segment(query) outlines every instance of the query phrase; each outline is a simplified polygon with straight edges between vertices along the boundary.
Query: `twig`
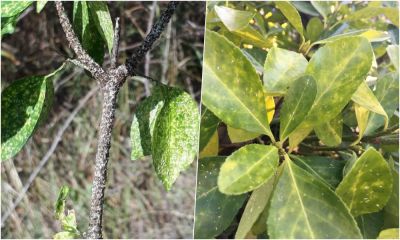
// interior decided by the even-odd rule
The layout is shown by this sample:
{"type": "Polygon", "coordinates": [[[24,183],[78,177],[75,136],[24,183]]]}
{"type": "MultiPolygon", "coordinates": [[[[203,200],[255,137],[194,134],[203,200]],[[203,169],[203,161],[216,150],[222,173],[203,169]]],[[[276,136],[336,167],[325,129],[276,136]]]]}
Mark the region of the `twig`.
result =
{"type": "MultiPolygon", "coordinates": [[[[153,1],[150,13],[147,27],[146,31],[146,35],[148,35],[150,32],[152,28],[153,22],[154,24],[154,19],[157,3],[156,1],[153,1]]],[[[150,51],[147,51],[147,53],[145,55],[144,71],[144,75],[149,76],[149,71],[151,58],[150,51]]],[[[144,82],[145,92],[146,96],[149,96],[150,94],[150,89],[148,80],[146,79],[144,82]]]]}
{"type": "Polygon", "coordinates": [[[117,17],[115,21],[115,26],[114,35],[112,52],[110,58],[111,64],[110,62],[111,68],[111,69],[115,69],[117,65],[118,55],[119,46],[120,32],[120,27],[119,18],[117,17]]]}
{"type": "Polygon", "coordinates": [[[179,3],[180,2],[172,1],[168,3],[166,10],[163,11],[160,18],[153,26],[151,30],[144,40],[142,44],[126,62],[126,67],[130,76],[135,75],[135,71],[139,63],[145,55],[151,48],[154,42],[159,38],[165,27],[168,22],[173,14],[179,3]]]}
{"type": "Polygon", "coordinates": [[[69,116],[64,123],[60,128],[54,138],[53,142],[51,146],[36,168],[34,170],[29,177],[26,183],[19,194],[17,198],[11,207],[2,217],[1,222],[1,226],[3,227],[5,222],[19,204],[26,194],[29,188],[39,173],[49,160],[52,155],[60,142],[64,133],[73,120],[77,114],[85,105],[90,98],[98,91],[99,87],[97,86],[87,93],[84,98],[81,99],[77,107],[71,112],[69,116]]]}
{"type": "Polygon", "coordinates": [[[77,58],[82,64],[86,66],[87,70],[91,73],[94,78],[101,83],[106,81],[105,76],[106,76],[105,72],[87,53],[83,48],[79,41],[74,32],[71,24],[65,12],[65,9],[60,1],[56,1],[55,3],[60,22],[70,46],[76,54],[77,58]]]}

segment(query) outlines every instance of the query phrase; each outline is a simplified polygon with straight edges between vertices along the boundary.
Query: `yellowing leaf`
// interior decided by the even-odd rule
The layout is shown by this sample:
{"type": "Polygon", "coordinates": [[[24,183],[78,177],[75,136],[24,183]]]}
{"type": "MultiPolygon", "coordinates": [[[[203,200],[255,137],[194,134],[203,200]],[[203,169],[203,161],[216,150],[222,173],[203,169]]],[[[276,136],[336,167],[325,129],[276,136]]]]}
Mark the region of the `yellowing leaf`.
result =
{"type": "Polygon", "coordinates": [[[360,141],[364,134],[365,130],[367,126],[369,114],[369,110],[355,103],[354,106],[356,117],[358,125],[358,132],[359,130],[358,138],[351,144],[353,145],[357,144],[360,141]]]}
{"type": "Polygon", "coordinates": [[[390,229],[386,229],[381,231],[378,237],[378,239],[399,239],[399,228],[392,228],[390,229]]]}
{"type": "Polygon", "coordinates": [[[218,131],[215,131],[211,138],[207,144],[200,153],[200,158],[202,158],[216,156],[218,155],[219,147],[219,140],[218,131]]]}
{"type": "Polygon", "coordinates": [[[330,146],[335,146],[339,145],[342,141],[343,119],[341,114],[339,114],[339,115],[328,122],[314,127],[315,132],[318,137],[325,145],[330,146]]]}

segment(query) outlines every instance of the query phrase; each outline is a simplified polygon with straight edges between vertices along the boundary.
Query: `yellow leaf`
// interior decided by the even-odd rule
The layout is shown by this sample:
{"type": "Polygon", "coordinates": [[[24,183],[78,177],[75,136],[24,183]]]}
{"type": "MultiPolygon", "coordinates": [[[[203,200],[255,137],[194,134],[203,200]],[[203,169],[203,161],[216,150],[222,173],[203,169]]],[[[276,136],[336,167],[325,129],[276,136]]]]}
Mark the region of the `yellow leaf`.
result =
{"type": "Polygon", "coordinates": [[[200,153],[200,158],[215,156],[219,155],[218,154],[219,148],[219,142],[218,131],[215,131],[215,132],[207,144],[200,153]]]}

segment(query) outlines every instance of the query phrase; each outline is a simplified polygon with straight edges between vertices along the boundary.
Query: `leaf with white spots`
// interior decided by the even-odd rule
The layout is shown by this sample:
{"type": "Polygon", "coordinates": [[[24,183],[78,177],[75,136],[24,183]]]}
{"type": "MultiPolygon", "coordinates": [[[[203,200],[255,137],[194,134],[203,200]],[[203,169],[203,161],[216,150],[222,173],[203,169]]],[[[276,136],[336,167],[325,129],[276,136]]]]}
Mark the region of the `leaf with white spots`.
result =
{"type": "Polygon", "coordinates": [[[283,168],[283,170],[274,189],[271,201],[267,223],[268,234],[270,238],[328,238],[332,239],[339,238],[362,238],[355,221],[344,204],[336,194],[326,184],[322,182],[316,177],[302,169],[295,164],[287,156],[283,168]]]}
{"type": "Polygon", "coordinates": [[[269,201],[274,185],[275,177],[272,177],[265,183],[257,189],[253,191],[247,203],[244,211],[241,217],[240,222],[235,235],[235,239],[244,239],[251,230],[253,226],[256,222],[264,210],[266,206],[269,201]]]}
{"type": "Polygon", "coordinates": [[[221,167],[218,179],[218,188],[222,193],[236,195],[251,191],[259,187],[269,179],[272,177],[276,170],[279,162],[278,149],[273,146],[268,146],[256,144],[251,144],[243,147],[233,153],[229,156],[221,167]]]}
{"type": "Polygon", "coordinates": [[[265,61],[264,66],[263,80],[266,92],[273,95],[285,95],[288,89],[293,83],[297,79],[304,74],[308,63],[303,55],[295,52],[284,49],[273,47],[269,52],[265,61]]]}
{"type": "Polygon", "coordinates": [[[135,113],[132,122],[130,131],[131,147],[132,147],[131,154],[131,159],[136,160],[144,156],[151,155],[152,149],[152,139],[154,127],[155,122],[160,111],[164,104],[164,95],[163,90],[167,91],[166,86],[159,85],[154,87],[152,95],[139,104],[135,110],[135,113]]]}
{"type": "Polygon", "coordinates": [[[299,126],[306,116],[312,105],[317,92],[315,80],[310,76],[303,76],[295,80],[291,85],[285,98],[280,112],[280,140],[281,142],[285,141],[288,136],[299,126]]]}
{"type": "Polygon", "coordinates": [[[50,77],[42,76],[33,76],[21,79],[14,82],[3,90],[1,97],[1,160],[3,161],[11,158],[19,152],[47,115],[53,100],[53,83],[50,77]]]}
{"type": "Polygon", "coordinates": [[[88,1],[87,3],[88,5],[91,17],[93,20],[98,31],[101,35],[105,42],[108,47],[109,53],[111,53],[112,48],[113,44],[114,34],[113,25],[108,7],[106,2],[100,1],[88,1]]]}
{"type": "Polygon", "coordinates": [[[232,127],[243,129],[248,131],[267,135],[273,137],[268,123],[264,92],[260,79],[252,65],[239,49],[224,37],[214,32],[207,30],[205,40],[206,50],[204,54],[203,73],[202,103],[220,119],[232,127]]]}
{"type": "Polygon", "coordinates": [[[304,36],[304,31],[302,21],[300,16],[297,10],[290,2],[284,1],[279,1],[275,2],[276,7],[279,9],[289,22],[300,34],[302,36],[304,36]]]}
{"type": "Polygon", "coordinates": [[[219,192],[217,184],[217,179],[220,167],[224,161],[226,157],[210,157],[210,158],[199,159],[197,182],[196,205],[194,236],[195,239],[205,238],[206,239],[214,238],[225,230],[230,224],[242,206],[247,197],[246,194],[235,196],[226,195],[219,192]]]}
{"type": "Polygon", "coordinates": [[[380,153],[371,147],[364,152],[356,161],[350,170],[336,189],[336,192],[346,204],[354,216],[378,211],[384,207],[388,200],[391,194],[393,181],[390,169],[387,163],[380,153]]]}
{"type": "Polygon", "coordinates": [[[167,87],[164,93],[165,97],[164,104],[162,108],[158,114],[154,124],[154,129],[152,137],[152,155],[154,168],[158,176],[167,190],[169,190],[179,175],[181,171],[185,170],[193,161],[198,151],[199,135],[199,130],[200,116],[198,111],[198,107],[196,103],[189,94],[177,88],[167,87]]]}
{"type": "MultiPolygon", "coordinates": [[[[399,106],[399,78],[397,73],[393,73],[385,75],[381,78],[378,78],[375,93],[374,91],[376,97],[380,103],[387,115],[389,119],[392,117],[395,111],[399,106]]],[[[365,135],[370,135],[372,134],[381,127],[384,126],[384,117],[379,114],[372,112],[369,117],[367,129],[365,131],[365,135]]]]}
{"type": "Polygon", "coordinates": [[[383,116],[384,118],[384,128],[386,128],[388,124],[388,117],[385,111],[376,97],[365,81],[363,81],[361,85],[358,87],[357,91],[353,94],[352,99],[353,101],[364,108],[369,110],[370,111],[378,114],[383,116]]]}
{"type": "Polygon", "coordinates": [[[342,141],[343,122],[343,118],[341,112],[339,115],[332,119],[328,122],[315,126],[314,130],[319,139],[323,142],[322,143],[328,146],[335,146],[339,145],[342,141]]]}
{"type": "Polygon", "coordinates": [[[371,67],[373,55],[372,49],[370,43],[364,37],[348,37],[327,44],[317,50],[312,57],[307,67],[306,74],[311,76],[315,79],[317,87],[317,94],[314,102],[305,120],[305,125],[309,125],[316,126],[331,120],[339,114],[347,104],[362,82],[366,77],[371,67]]]}

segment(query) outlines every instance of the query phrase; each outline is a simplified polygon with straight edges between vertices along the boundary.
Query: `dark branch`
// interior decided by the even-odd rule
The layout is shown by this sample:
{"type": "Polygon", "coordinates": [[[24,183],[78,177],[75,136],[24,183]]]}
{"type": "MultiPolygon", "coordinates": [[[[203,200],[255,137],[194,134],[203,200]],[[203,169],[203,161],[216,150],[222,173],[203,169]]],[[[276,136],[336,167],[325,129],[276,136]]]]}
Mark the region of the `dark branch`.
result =
{"type": "Polygon", "coordinates": [[[79,62],[86,66],[85,68],[90,72],[95,79],[102,83],[106,81],[104,78],[107,74],[105,72],[87,53],[83,48],[77,37],[73,30],[72,26],[65,12],[65,9],[60,1],[56,1],[55,3],[60,22],[70,46],[75,53],[79,62]]]}
{"type": "Polygon", "coordinates": [[[111,69],[115,69],[117,65],[118,55],[119,48],[120,30],[119,18],[117,17],[115,21],[115,28],[114,35],[112,52],[110,57],[111,65],[111,69]]]}
{"type": "Polygon", "coordinates": [[[159,38],[165,27],[167,25],[179,3],[180,2],[172,1],[168,3],[167,8],[162,12],[160,19],[153,25],[151,30],[144,40],[142,44],[133,54],[126,62],[126,67],[128,71],[128,74],[132,76],[135,75],[135,71],[138,65],[145,55],[151,48],[154,42],[159,38]]]}

